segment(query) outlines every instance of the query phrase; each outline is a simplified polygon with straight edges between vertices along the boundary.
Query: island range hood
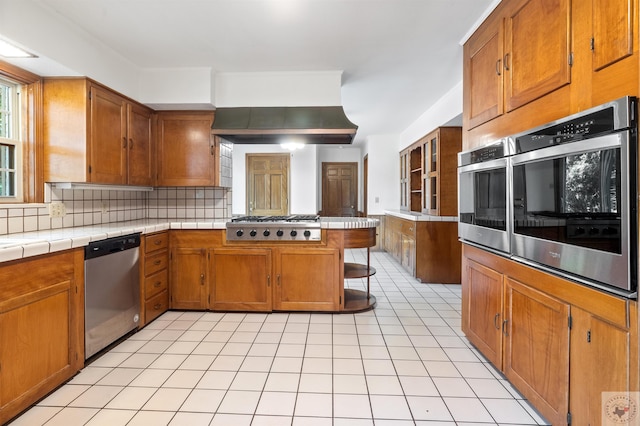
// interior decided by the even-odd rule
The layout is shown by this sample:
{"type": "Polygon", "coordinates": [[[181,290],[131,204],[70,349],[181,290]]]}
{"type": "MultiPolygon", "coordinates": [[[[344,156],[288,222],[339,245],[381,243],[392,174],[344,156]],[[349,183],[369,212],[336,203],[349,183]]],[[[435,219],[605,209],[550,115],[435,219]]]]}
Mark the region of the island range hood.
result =
{"type": "Polygon", "coordinates": [[[212,127],[212,134],[222,137],[228,141],[239,144],[277,144],[295,141],[310,144],[351,144],[358,128],[346,116],[342,106],[328,106],[324,107],[250,107],[216,108],[215,117],[212,127]]]}

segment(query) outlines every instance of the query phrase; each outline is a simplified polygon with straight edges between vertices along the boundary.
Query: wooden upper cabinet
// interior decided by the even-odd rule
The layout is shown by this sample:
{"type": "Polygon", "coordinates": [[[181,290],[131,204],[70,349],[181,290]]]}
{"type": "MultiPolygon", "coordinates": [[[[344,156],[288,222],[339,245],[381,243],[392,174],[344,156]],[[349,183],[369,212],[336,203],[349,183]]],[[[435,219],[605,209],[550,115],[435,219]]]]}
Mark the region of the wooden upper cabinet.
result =
{"type": "Polygon", "coordinates": [[[46,182],[80,182],[104,184],[121,184],[150,185],[153,168],[151,150],[152,139],[151,124],[152,110],[134,102],[86,78],[52,78],[44,80],[43,98],[44,114],[44,178],[46,182]]]}
{"type": "Polygon", "coordinates": [[[153,139],[152,130],[152,111],[147,108],[134,104],[128,104],[127,111],[128,147],[128,183],[132,185],[149,186],[153,184],[154,149],[152,143],[153,139]]]}
{"type": "Polygon", "coordinates": [[[216,179],[215,145],[213,136],[211,136],[211,127],[214,117],[214,112],[159,112],[158,117],[158,151],[157,156],[158,173],[157,182],[158,186],[213,186],[217,184],[216,179]]]}
{"type": "Polygon", "coordinates": [[[571,42],[570,21],[571,13],[569,0],[521,0],[512,2],[512,6],[508,11],[506,20],[505,51],[503,59],[503,68],[505,72],[505,110],[510,111],[528,103],[570,83],[570,46],[571,42]]]}
{"type": "Polygon", "coordinates": [[[464,46],[464,105],[464,127],[468,129],[475,127],[504,113],[503,102],[503,51],[504,21],[501,17],[494,23],[489,22],[473,36],[469,40],[464,46]]]}
{"type": "Polygon", "coordinates": [[[593,70],[597,71],[626,57],[633,53],[633,8],[634,0],[593,0],[593,39],[592,43],[593,55],[593,70]]]}
{"type": "Polygon", "coordinates": [[[89,150],[90,156],[89,169],[90,181],[109,184],[125,184],[127,180],[127,149],[128,145],[126,129],[126,120],[127,108],[124,98],[112,92],[95,85],[90,85],[90,139],[89,150]]]}

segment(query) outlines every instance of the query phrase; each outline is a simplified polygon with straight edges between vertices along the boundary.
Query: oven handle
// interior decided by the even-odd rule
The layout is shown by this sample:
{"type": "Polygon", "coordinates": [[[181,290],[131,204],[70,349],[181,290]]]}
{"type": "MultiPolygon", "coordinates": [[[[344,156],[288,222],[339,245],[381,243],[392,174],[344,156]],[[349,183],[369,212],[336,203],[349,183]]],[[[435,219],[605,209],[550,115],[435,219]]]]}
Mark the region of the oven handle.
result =
{"type": "Polygon", "coordinates": [[[552,158],[578,154],[603,149],[617,148],[622,146],[623,135],[629,132],[625,131],[611,134],[604,135],[580,141],[580,143],[570,143],[553,146],[515,155],[511,159],[512,165],[518,165],[527,162],[543,160],[552,158]]]}
{"type": "Polygon", "coordinates": [[[508,163],[508,158],[501,158],[485,162],[471,164],[463,166],[458,167],[458,172],[461,173],[472,172],[482,170],[489,170],[494,169],[503,168],[507,167],[508,163]]]}

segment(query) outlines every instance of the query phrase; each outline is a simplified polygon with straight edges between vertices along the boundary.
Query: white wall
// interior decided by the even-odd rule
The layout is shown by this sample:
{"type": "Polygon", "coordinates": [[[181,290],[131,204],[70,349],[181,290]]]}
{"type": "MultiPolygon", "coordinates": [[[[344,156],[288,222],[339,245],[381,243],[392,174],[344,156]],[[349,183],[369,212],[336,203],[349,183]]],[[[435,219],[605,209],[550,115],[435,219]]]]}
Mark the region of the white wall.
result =
{"type": "MultiPolygon", "coordinates": [[[[290,161],[289,202],[290,214],[315,214],[319,209],[317,202],[317,150],[315,145],[309,145],[300,150],[290,153],[291,157],[290,161]]],[[[247,214],[246,209],[246,153],[289,153],[276,144],[270,145],[249,145],[235,144],[233,148],[233,176],[232,199],[232,214],[237,215],[247,214]]]]}
{"type": "Polygon", "coordinates": [[[365,151],[363,155],[368,155],[368,215],[379,215],[384,214],[384,210],[398,210],[400,201],[399,188],[399,178],[400,174],[399,165],[399,152],[398,148],[400,141],[399,135],[375,135],[367,138],[365,151]]]}

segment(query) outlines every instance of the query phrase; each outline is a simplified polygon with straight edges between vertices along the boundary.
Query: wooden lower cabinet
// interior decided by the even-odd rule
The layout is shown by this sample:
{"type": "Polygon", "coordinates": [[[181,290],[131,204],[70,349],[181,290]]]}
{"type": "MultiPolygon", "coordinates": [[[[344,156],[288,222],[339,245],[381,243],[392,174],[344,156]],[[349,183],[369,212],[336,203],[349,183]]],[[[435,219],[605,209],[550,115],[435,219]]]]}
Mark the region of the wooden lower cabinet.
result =
{"type": "Polygon", "coordinates": [[[384,249],[389,253],[408,271],[421,282],[434,283],[460,283],[461,275],[460,257],[461,253],[461,244],[458,240],[457,222],[435,221],[413,221],[386,214],[385,223],[384,249]]]}
{"type": "Polygon", "coordinates": [[[170,307],[173,309],[188,309],[199,310],[207,308],[208,292],[207,249],[202,248],[171,247],[171,253],[170,268],[171,272],[170,291],[170,307]]]}
{"type": "Polygon", "coordinates": [[[638,391],[638,327],[637,302],[608,294],[589,287],[559,278],[477,248],[463,245],[462,304],[462,330],[473,345],[494,364],[552,425],[575,425],[601,425],[603,420],[602,392],[626,393],[638,391]]]}
{"type": "Polygon", "coordinates": [[[538,408],[553,425],[562,424],[567,421],[569,390],[569,305],[510,278],[505,279],[505,303],[503,332],[505,339],[503,370],[506,376],[534,406],[538,408]]]}
{"type": "Polygon", "coordinates": [[[210,267],[211,275],[209,308],[215,310],[242,311],[272,311],[271,267],[272,263],[270,249],[232,248],[217,248],[210,251],[210,267]]]}
{"type": "Polygon", "coordinates": [[[142,266],[140,271],[141,281],[141,311],[140,328],[152,321],[168,309],[169,301],[168,277],[169,255],[168,251],[169,239],[169,235],[167,231],[144,235],[141,241],[141,251],[144,257],[141,263],[142,266]]]}
{"type": "Polygon", "coordinates": [[[204,231],[179,231],[171,233],[170,286],[170,308],[177,309],[236,311],[253,311],[268,312],[276,310],[295,311],[339,311],[344,302],[341,270],[343,266],[340,249],[336,247],[337,241],[342,241],[338,236],[324,237],[321,244],[263,244],[259,242],[247,244],[226,244],[223,231],[208,230],[204,231]]]}
{"type": "Polygon", "coordinates": [[[502,359],[503,345],[502,332],[503,310],[503,275],[469,259],[463,274],[462,284],[463,298],[463,317],[462,328],[470,342],[476,346],[497,369],[502,369],[502,359]]]}
{"type": "Polygon", "coordinates": [[[283,249],[276,249],[274,273],[275,273],[274,310],[309,311],[338,311],[343,299],[339,291],[340,269],[339,250],[328,248],[308,248],[300,251],[294,248],[283,249]]]}
{"type": "Polygon", "coordinates": [[[84,366],[84,293],[83,270],[84,254],[81,248],[38,257],[28,260],[3,263],[0,267],[0,382],[0,424],[3,424],[70,378],[84,366]]]}

